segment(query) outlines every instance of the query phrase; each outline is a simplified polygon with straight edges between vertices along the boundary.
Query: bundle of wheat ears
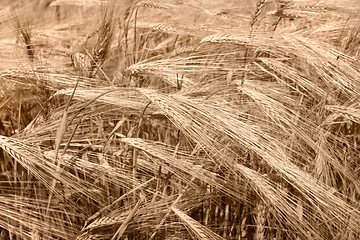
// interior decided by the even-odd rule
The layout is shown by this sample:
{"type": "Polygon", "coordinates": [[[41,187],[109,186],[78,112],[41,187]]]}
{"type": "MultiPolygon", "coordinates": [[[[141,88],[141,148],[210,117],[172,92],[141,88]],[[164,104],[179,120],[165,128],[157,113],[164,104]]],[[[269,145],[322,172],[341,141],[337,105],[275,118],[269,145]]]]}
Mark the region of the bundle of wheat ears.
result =
{"type": "Polygon", "coordinates": [[[109,239],[254,239],[258,240],[309,239],[360,239],[360,7],[357,0],[324,1],[318,0],[166,0],[161,1],[125,0],[1,0],[0,8],[0,239],[68,239],[72,240],[109,239]]]}

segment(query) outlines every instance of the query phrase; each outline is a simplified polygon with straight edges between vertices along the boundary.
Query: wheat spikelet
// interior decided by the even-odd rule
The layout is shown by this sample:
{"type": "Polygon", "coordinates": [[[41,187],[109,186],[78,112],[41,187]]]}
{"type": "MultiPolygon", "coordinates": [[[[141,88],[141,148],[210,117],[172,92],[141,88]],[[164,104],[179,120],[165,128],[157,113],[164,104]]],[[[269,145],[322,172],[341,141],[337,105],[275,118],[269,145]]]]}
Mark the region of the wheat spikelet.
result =
{"type": "Polygon", "coordinates": [[[175,28],[168,26],[166,26],[162,24],[157,24],[159,25],[149,25],[148,28],[150,28],[156,31],[172,34],[178,34],[178,32],[175,28]]]}
{"type": "MultiPolygon", "coordinates": [[[[214,34],[205,37],[201,39],[200,43],[209,42],[221,43],[232,42],[237,42],[235,43],[241,42],[241,40],[235,36],[227,34],[214,34]]],[[[245,44],[245,41],[244,42],[245,44]]]]}
{"type": "MultiPolygon", "coordinates": [[[[89,87],[94,85],[94,79],[83,76],[79,76],[66,73],[58,73],[56,70],[39,68],[16,68],[14,69],[0,71],[2,78],[16,84],[24,85],[29,87],[33,87],[37,86],[38,82],[43,81],[42,87],[46,88],[50,90],[57,90],[65,88],[71,88],[78,82],[79,87],[89,87]]],[[[98,86],[102,81],[97,80],[98,86]]]]}
{"type": "Polygon", "coordinates": [[[310,10],[315,11],[313,10],[320,11],[331,10],[329,11],[335,10],[335,7],[331,6],[323,6],[317,5],[319,6],[313,5],[304,5],[299,7],[302,8],[306,10],[310,10]]]}
{"type": "Polygon", "coordinates": [[[49,7],[59,6],[66,5],[74,5],[87,7],[92,6],[97,6],[105,4],[111,1],[103,0],[55,0],[50,3],[49,7]]]}
{"type": "Polygon", "coordinates": [[[33,35],[29,26],[29,22],[21,22],[19,17],[14,17],[16,26],[17,24],[18,39],[23,43],[26,48],[26,53],[30,60],[31,61],[33,61],[35,56],[35,47],[33,43],[32,35],[33,35]]]}
{"type": "Polygon", "coordinates": [[[221,15],[223,12],[219,10],[208,10],[208,9],[204,11],[206,14],[213,16],[221,15]]]}
{"type": "Polygon", "coordinates": [[[168,8],[166,4],[153,1],[140,1],[136,3],[135,6],[136,7],[155,8],[156,9],[166,9],[168,8]]]}
{"type": "Polygon", "coordinates": [[[185,76],[179,76],[179,74],[174,74],[171,68],[170,68],[165,65],[160,65],[155,62],[143,63],[139,62],[141,63],[134,64],[128,67],[125,71],[130,73],[132,75],[138,75],[145,74],[143,75],[149,74],[162,77],[163,80],[168,83],[172,86],[176,87],[180,81],[182,84],[182,86],[186,87],[190,86],[194,84],[193,80],[188,78],[185,76]]]}
{"type": "Polygon", "coordinates": [[[20,150],[19,146],[15,146],[18,145],[22,146],[21,142],[19,142],[15,139],[8,138],[1,136],[0,137],[0,147],[4,149],[7,153],[19,162],[24,164],[25,167],[30,170],[33,168],[31,167],[35,167],[35,161],[31,161],[33,160],[32,157],[27,156],[27,152],[20,150]]]}
{"type": "MultiPolygon", "coordinates": [[[[73,97],[82,101],[91,100],[102,103],[119,106],[129,112],[127,113],[136,112],[141,112],[143,108],[148,102],[146,98],[140,93],[139,93],[138,89],[132,88],[113,88],[109,88],[90,90],[86,88],[78,88],[73,97]]],[[[73,89],[64,89],[57,91],[56,95],[66,95],[71,96],[73,89]]],[[[151,113],[156,111],[153,106],[149,106],[147,110],[151,113]]]]}
{"type": "MultiPolygon", "coordinates": [[[[343,116],[344,116],[350,120],[355,122],[360,123],[360,111],[358,104],[354,104],[353,106],[348,106],[328,105],[325,106],[326,109],[335,113],[341,114],[343,116]]],[[[334,119],[338,117],[339,115],[335,115],[337,116],[331,117],[329,115],[329,119],[333,118],[334,119]]]]}
{"type": "Polygon", "coordinates": [[[71,55],[71,60],[75,69],[76,69],[83,72],[84,73],[88,73],[88,72],[92,66],[92,62],[90,58],[86,55],[81,53],[75,53],[71,55]]]}
{"type": "Polygon", "coordinates": [[[256,9],[252,17],[250,24],[251,27],[253,27],[258,20],[259,16],[261,13],[267,0],[259,0],[258,4],[257,5],[256,9]]]}
{"type": "Polygon", "coordinates": [[[191,53],[195,51],[196,49],[196,47],[190,46],[188,47],[175,48],[174,51],[173,51],[171,56],[181,55],[182,54],[191,53]]]}
{"type": "Polygon", "coordinates": [[[191,234],[194,238],[198,239],[211,240],[209,239],[219,240],[224,239],[218,235],[192,218],[187,215],[187,214],[180,210],[175,207],[171,207],[172,211],[179,217],[185,226],[189,230],[191,234]]]}
{"type": "Polygon", "coordinates": [[[265,238],[265,233],[266,215],[266,208],[264,204],[260,203],[258,203],[256,209],[257,207],[256,222],[256,230],[254,239],[259,240],[264,240],[265,238]]]}
{"type": "Polygon", "coordinates": [[[118,224],[122,222],[123,217],[121,216],[117,217],[113,216],[107,217],[109,216],[104,216],[106,217],[103,217],[96,219],[91,223],[85,227],[82,231],[88,232],[87,231],[94,228],[98,228],[106,226],[109,226],[114,224],[118,224]]]}
{"type": "Polygon", "coordinates": [[[96,73],[96,69],[100,70],[105,76],[106,78],[106,76],[100,67],[102,66],[109,51],[111,43],[113,36],[113,31],[112,12],[108,13],[104,13],[103,20],[100,26],[98,32],[97,30],[98,36],[95,45],[92,50],[91,55],[87,52],[87,53],[92,61],[92,65],[90,69],[89,76],[89,77],[93,77],[96,73]]]}

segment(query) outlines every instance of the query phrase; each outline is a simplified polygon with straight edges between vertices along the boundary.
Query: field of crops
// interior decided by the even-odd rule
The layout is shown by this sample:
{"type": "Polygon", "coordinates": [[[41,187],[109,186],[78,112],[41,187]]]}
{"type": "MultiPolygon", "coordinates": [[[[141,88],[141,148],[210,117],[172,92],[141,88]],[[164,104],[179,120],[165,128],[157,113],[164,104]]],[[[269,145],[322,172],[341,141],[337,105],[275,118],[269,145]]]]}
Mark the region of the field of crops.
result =
{"type": "Polygon", "coordinates": [[[71,240],[118,239],[209,239],[301,240],[360,239],[360,5],[358,0],[166,0],[160,1],[128,0],[1,0],[0,8],[0,240],[31,239],[67,239],[71,240]]]}

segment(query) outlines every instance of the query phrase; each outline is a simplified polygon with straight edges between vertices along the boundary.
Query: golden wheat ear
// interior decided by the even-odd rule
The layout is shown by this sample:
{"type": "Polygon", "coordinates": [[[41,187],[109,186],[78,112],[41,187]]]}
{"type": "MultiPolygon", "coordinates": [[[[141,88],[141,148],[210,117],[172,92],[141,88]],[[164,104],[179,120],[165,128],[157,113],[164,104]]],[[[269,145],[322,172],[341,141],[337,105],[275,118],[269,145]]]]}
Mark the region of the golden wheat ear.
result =
{"type": "Polygon", "coordinates": [[[91,59],[86,55],[81,53],[75,53],[71,55],[70,55],[73,66],[75,69],[75,70],[79,71],[83,73],[89,73],[87,72],[91,69],[92,63],[91,59]]]}

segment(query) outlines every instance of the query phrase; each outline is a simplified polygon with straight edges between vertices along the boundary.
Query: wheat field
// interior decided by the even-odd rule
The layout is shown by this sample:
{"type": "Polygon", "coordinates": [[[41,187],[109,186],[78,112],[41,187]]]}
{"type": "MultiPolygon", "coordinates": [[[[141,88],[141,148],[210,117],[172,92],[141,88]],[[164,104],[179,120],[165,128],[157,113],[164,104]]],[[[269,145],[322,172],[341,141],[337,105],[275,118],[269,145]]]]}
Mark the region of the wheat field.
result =
{"type": "Polygon", "coordinates": [[[257,240],[310,239],[323,240],[360,239],[360,8],[357,0],[326,1],[322,0],[170,0],[157,1],[135,0],[1,0],[0,8],[0,239],[68,239],[73,240],[116,239],[253,239],[257,240]]]}

